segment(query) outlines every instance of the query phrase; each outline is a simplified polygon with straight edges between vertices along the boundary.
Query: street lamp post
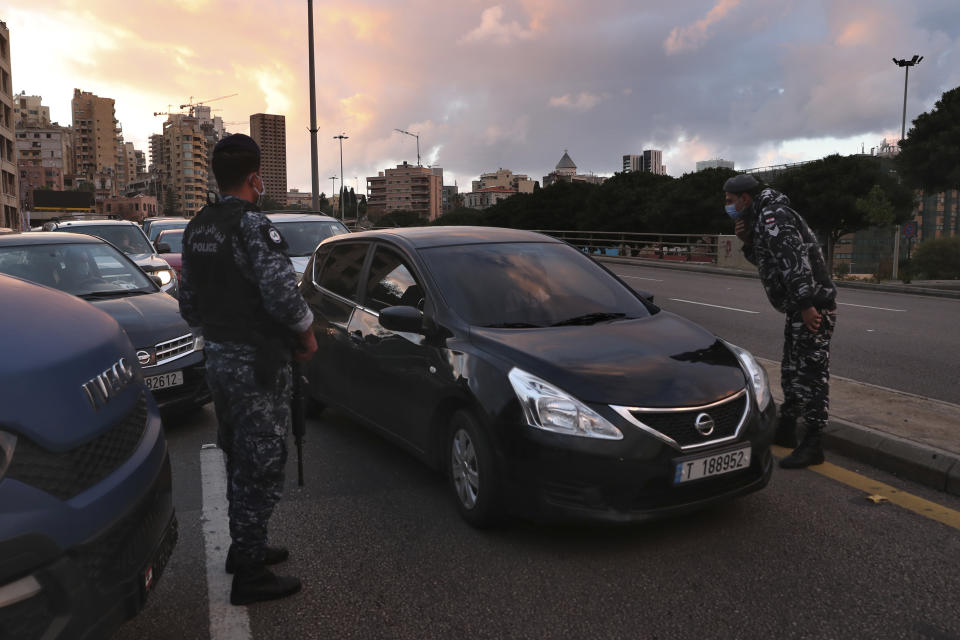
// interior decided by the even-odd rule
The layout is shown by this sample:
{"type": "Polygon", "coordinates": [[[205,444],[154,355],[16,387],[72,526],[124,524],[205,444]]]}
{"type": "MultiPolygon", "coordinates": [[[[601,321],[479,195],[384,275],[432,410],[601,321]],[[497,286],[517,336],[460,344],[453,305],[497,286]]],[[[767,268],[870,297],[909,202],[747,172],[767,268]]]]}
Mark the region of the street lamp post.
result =
{"type": "Polygon", "coordinates": [[[312,211],[319,211],[319,185],[318,162],[317,132],[316,117],[314,42],[313,1],[308,0],[308,30],[309,64],[310,110],[311,169],[312,173],[312,211]]]}
{"type": "Polygon", "coordinates": [[[335,183],[337,179],[337,177],[335,176],[331,176],[330,178],[332,182],[331,193],[331,198],[332,198],[335,192],[335,183]]]}
{"type": "MultiPolygon", "coordinates": [[[[909,73],[909,68],[917,65],[924,57],[914,54],[911,60],[892,58],[893,62],[899,67],[904,68],[905,72],[904,95],[902,117],[901,142],[905,139],[905,127],[907,100],[907,93],[909,73]]],[[[897,226],[895,238],[894,255],[892,267],[892,276],[895,280],[898,275],[900,225],[897,226]]]]}
{"type": "MultiPolygon", "coordinates": [[[[343,141],[349,137],[342,134],[333,137],[333,139],[338,139],[340,146],[340,173],[341,191],[342,191],[344,183],[343,180],[343,162],[342,147],[343,141]]],[[[339,200],[339,205],[341,221],[343,221],[344,217],[343,194],[341,192],[339,200]]]]}

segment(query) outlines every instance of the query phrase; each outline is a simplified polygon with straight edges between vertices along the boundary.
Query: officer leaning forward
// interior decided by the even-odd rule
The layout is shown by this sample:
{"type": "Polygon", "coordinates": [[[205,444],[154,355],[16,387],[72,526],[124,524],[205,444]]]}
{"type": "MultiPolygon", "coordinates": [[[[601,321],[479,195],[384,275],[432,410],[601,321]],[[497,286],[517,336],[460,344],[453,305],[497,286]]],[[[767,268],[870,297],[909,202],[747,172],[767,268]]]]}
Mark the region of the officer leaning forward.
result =
{"type": "Polygon", "coordinates": [[[824,459],[821,437],[828,418],[829,348],[836,320],[836,288],[829,275],[817,238],[800,215],[792,209],[786,196],[770,188],[764,188],[751,176],[742,174],[727,180],[724,186],[726,211],[736,222],[736,234],[744,242],[743,251],[747,260],[756,265],[769,301],[777,310],[786,314],[781,372],[781,380],[784,397],[774,443],[795,449],[779,463],[782,468],[799,468],[822,463],[824,459]],[[807,424],[803,441],[797,444],[797,421],[801,416],[807,424]]]}
{"type": "Polygon", "coordinates": [[[206,344],[206,369],[218,420],[218,442],[225,455],[228,483],[229,523],[232,542],[226,558],[226,571],[233,574],[231,604],[238,605],[284,597],[299,591],[301,584],[297,578],[276,576],[265,567],[287,559],[287,549],[267,546],[267,523],[282,493],[287,452],[286,439],[291,423],[291,356],[305,362],[318,348],[311,328],[313,316],[296,286],[295,274],[285,253],[286,243],[255,203],[263,196],[264,188],[260,172],[260,151],[253,139],[240,133],[223,138],[213,150],[212,168],[221,192],[218,201],[203,208],[188,225],[184,233],[180,301],[181,313],[190,325],[201,328],[206,344]]]}

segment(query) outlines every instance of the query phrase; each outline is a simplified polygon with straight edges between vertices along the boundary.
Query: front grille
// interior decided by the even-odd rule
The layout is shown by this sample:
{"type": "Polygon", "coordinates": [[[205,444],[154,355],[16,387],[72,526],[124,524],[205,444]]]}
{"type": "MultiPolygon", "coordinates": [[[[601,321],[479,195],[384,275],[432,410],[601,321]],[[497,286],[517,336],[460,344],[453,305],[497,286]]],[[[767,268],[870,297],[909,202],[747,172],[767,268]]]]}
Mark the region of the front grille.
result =
{"type": "Polygon", "coordinates": [[[746,393],[742,392],[725,402],[705,408],[695,408],[688,410],[660,411],[653,410],[643,411],[628,409],[629,415],[636,421],[671,440],[681,447],[690,447],[706,444],[734,436],[746,414],[749,398],[746,393]],[[696,417],[705,412],[714,420],[714,431],[707,436],[702,435],[695,426],[696,417]]]}
{"type": "Polygon", "coordinates": [[[167,341],[159,343],[155,346],[155,362],[157,366],[177,357],[193,352],[195,339],[192,334],[189,334],[167,341]]]}
{"type": "Polygon", "coordinates": [[[61,453],[51,453],[25,438],[20,438],[7,476],[48,493],[62,500],[68,500],[95,485],[114,471],[130,457],[142,439],[145,430],[147,413],[145,396],[141,394],[136,406],[123,420],[92,440],[69,451],[61,453]]]}

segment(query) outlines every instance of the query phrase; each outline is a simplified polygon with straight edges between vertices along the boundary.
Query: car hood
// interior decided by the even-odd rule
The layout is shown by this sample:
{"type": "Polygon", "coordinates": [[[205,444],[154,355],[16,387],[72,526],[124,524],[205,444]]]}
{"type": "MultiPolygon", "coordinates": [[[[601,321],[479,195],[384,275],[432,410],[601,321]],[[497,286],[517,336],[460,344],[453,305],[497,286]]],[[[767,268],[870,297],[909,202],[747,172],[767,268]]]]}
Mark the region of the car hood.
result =
{"type": "Polygon", "coordinates": [[[189,327],[180,315],[178,301],[164,293],[158,293],[94,300],[90,301],[94,306],[112,316],[120,325],[128,335],[134,347],[138,349],[151,347],[158,343],[191,333],[189,327]]]}
{"type": "Polygon", "coordinates": [[[729,395],[745,387],[745,378],[736,356],[713,335],[694,323],[667,312],[661,312],[646,318],[602,323],[586,326],[551,327],[540,329],[509,329],[471,328],[471,336],[475,344],[489,353],[499,356],[586,402],[627,406],[666,407],[703,405],[729,395]]]}
{"type": "Polygon", "coordinates": [[[168,269],[169,267],[168,263],[156,255],[145,253],[143,254],[127,254],[143,271],[150,273],[162,269],[168,269]]]}

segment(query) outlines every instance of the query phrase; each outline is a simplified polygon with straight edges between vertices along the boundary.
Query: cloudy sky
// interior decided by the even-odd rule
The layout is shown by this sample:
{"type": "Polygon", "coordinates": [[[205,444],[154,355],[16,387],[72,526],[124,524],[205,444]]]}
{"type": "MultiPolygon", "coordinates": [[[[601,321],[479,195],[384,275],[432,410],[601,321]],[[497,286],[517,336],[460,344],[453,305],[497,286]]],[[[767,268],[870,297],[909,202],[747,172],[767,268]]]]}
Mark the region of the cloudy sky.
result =
{"type": "MultiPolygon", "coordinates": [[[[466,185],[481,172],[503,167],[541,179],[568,149],[581,172],[609,175],[620,169],[622,155],[659,147],[671,176],[693,170],[696,160],[724,157],[744,168],[811,159],[835,152],[847,154],[899,137],[904,73],[890,58],[926,56],[910,77],[907,120],[931,108],[942,92],[960,85],[960,4],[955,0],[367,0],[322,2],[314,2],[321,189],[330,192],[330,176],[339,174],[338,148],[332,136],[343,132],[346,185],[405,160],[416,162],[415,139],[393,132],[394,127],[419,133],[424,164],[443,166],[446,183],[466,185]]],[[[8,0],[0,15],[10,28],[14,91],[43,96],[55,120],[68,124],[74,87],[115,99],[125,138],[146,151],[148,135],[159,132],[164,118],[151,115],[190,100],[240,94],[211,104],[226,121],[247,122],[251,112],[283,113],[287,118],[288,186],[310,190],[306,1],[247,2],[239,0],[8,0]]],[[[247,132],[243,124],[228,129],[247,132]]]]}

